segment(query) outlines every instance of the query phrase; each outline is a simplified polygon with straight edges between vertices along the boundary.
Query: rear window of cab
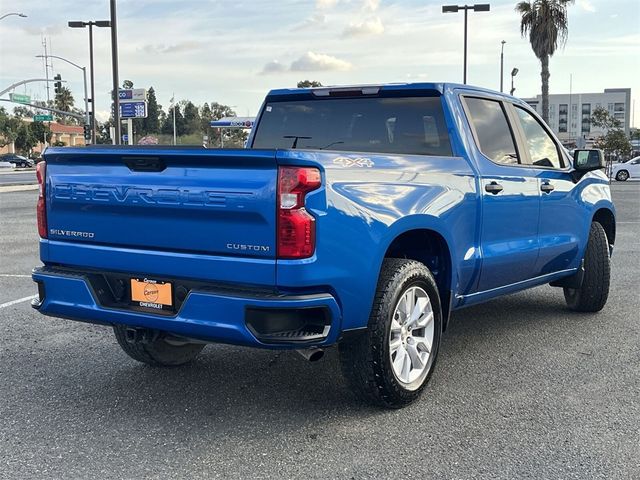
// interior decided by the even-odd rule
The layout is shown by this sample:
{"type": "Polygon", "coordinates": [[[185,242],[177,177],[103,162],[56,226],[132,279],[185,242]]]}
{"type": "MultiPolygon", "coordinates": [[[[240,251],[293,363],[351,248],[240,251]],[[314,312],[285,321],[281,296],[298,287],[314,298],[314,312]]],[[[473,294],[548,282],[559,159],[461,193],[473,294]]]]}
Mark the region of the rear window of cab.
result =
{"type": "Polygon", "coordinates": [[[305,149],[442,156],[451,156],[452,152],[440,97],[362,97],[358,98],[336,98],[270,102],[265,105],[252,144],[253,148],[305,149]]]}

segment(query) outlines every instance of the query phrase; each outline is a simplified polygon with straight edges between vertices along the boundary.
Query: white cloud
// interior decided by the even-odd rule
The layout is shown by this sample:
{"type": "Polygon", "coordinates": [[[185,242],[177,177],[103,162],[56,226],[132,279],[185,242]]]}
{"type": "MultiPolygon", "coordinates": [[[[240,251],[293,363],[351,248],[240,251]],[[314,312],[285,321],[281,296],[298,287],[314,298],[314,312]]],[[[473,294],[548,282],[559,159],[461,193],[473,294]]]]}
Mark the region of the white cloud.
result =
{"type": "Polygon", "coordinates": [[[380,0],[363,0],[363,10],[367,11],[374,12],[378,10],[380,4],[380,0]]]}
{"type": "Polygon", "coordinates": [[[202,42],[192,41],[186,41],[171,45],[158,44],[154,45],[146,45],[142,48],[145,52],[150,54],[155,53],[155,54],[162,53],[180,53],[192,51],[197,50],[206,46],[206,44],[202,42]]]}
{"type": "Polygon", "coordinates": [[[375,18],[358,22],[352,22],[345,28],[343,32],[343,36],[346,37],[368,35],[378,35],[383,33],[385,29],[383,23],[379,17],[375,17],[375,18]]]}
{"type": "Polygon", "coordinates": [[[292,62],[290,69],[292,71],[345,71],[351,69],[352,65],[348,62],[340,59],[336,57],[325,54],[316,53],[309,51],[296,60],[292,62]]]}
{"type": "Polygon", "coordinates": [[[281,73],[287,71],[287,67],[281,63],[277,60],[273,60],[265,64],[265,65],[260,73],[262,74],[281,73]]]}
{"type": "Polygon", "coordinates": [[[338,2],[338,0],[316,0],[316,8],[319,10],[326,10],[331,8],[335,6],[338,2]]]}
{"type": "Polygon", "coordinates": [[[577,3],[579,7],[588,12],[594,12],[597,10],[596,9],[593,5],[590,0],[578,0],[577,3]]]}
{"type": "Polygon", "coordinates": [[[314,12],[311,16],[301,23],[293,27],[291,31],[299,31],[304,30],[310,28],[321,27],[326,24],[326,17],[323,13],[319,12],[314,12]]]}

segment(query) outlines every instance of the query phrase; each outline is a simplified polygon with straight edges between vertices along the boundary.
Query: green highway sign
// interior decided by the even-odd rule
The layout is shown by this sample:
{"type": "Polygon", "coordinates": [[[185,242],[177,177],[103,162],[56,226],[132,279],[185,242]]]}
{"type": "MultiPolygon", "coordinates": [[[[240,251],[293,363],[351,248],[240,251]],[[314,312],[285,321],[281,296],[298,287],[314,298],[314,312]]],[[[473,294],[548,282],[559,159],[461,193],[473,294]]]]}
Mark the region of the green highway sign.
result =
{"type": "Polygon", "coordinates": [[[40,115],[35,115],[33,118],[34,121],[53,121],[53,116],[50,114],[42,114],[40,115]]]}
{"type": "Polygon", "coordinates": [[[28,95],[24,95],[20,94],[10,93],[10,100],[13,102],[27,104],[31,102],[31,97],[28,95]]]}

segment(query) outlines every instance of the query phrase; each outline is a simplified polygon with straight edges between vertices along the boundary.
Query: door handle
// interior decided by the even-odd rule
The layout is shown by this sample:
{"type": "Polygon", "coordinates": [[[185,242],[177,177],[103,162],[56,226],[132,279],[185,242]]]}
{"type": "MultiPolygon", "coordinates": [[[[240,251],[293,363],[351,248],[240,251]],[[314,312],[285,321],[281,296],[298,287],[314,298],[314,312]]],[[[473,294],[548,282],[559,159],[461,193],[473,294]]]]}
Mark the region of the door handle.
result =
{"type": "Polygon", "coordinates": [[[502,191],[503,191],[503,186],[500,184],[494,181],[493,181],[488,184],[485,185],[485,191],[492,194],[496,195],[502,191]]]}
{"type": "Polygon", "coordinates": [[[548,193],[552,192],[555,188],[553,185],[547,182],[546,183],[542,183],[540,188],[542,192],[548,193]]]}

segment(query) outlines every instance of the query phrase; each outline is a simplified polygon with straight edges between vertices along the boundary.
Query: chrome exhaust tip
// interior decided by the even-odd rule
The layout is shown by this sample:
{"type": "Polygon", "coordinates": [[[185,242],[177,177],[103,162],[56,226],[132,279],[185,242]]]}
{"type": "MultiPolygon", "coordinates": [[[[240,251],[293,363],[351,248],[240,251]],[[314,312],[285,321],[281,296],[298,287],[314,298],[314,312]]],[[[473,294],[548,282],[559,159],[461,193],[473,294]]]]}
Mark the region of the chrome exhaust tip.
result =
{"type": "Polygon", "coordinates": [[[305,349],[295,351],[299,354],[309,362],[315,362],[320,360],[324,355],[324,350],[316,347],[305,349]]]}

